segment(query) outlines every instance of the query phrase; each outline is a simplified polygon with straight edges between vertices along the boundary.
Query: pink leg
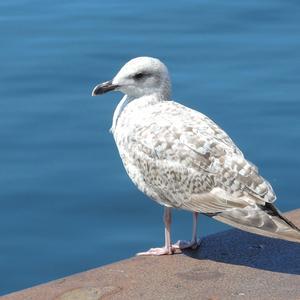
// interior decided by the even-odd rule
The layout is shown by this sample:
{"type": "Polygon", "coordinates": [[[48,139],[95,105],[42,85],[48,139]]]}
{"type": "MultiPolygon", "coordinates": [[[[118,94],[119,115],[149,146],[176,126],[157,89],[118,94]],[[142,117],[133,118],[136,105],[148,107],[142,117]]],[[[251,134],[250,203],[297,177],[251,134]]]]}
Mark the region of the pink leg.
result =
{"type": "Polygon", "coordinates": [[[193,215],[193,223],[192,238],[190,241],[180,240],[175,244],[172,246],[176,249],[186,249],[188,248],[195,249],[199,246],[201,241],[198,239],[197,238],[197,232],[198,214],[199,216],[198,212],[194,212],[193,215]]]}
{"type": "Polygon", "coordinates": [[[160,248],[152,248],[149,250],[145,252],[143,252],[137,253],[138,256],[143,255],[164,255],[173,254],[173,249],[171,243],[170,229],[171,227],[171,208],[169,207],[165,207],[164,212],[165,233],[165,246],[160,248]]]}

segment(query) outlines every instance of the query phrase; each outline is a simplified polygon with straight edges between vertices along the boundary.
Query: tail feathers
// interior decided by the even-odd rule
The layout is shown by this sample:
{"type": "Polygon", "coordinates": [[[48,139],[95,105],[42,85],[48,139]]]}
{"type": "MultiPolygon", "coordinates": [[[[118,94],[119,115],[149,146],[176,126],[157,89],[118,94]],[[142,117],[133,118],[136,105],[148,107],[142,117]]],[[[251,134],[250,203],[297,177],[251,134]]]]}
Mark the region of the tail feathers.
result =
{"type": "Polygon", "coordinates": [[[281,214],[273,204],[269,203],[265,203],[265,205],[248,206],[243,208],[234,208],[211,216],[215,219],[227,224],[246,231],[257,234],[274,238],[277,238],[300,243],[300,229],[289,220],[281,214]]]}

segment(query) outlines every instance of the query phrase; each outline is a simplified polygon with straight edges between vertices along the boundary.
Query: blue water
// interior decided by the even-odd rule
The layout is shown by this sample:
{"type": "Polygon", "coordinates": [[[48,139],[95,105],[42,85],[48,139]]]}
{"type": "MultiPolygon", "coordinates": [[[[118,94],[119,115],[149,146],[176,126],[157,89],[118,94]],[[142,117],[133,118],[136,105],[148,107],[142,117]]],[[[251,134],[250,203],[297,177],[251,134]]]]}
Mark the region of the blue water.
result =
{"type": "MultiPolygon", "coordinates": [[[[0,295],[128,257],[140,251],[163,243],[162,208],[142,195],[133,185],[125,173],[109,130],[113,111],[121,95],[114,93],[95,98],[90,96],[93,85],[109,80],[124,63],[131,58],[143,55],[158,57],[168,65],[173,78],[173,98],[210,116],[228,132],[252,162],[258,165],[262,173],[272,184],[278,196],[278,207],[284,211],[300,207],[300,155],[300,4],[296,1],[214,1],[210,0],[168,1],[128,1],[4,0],[0,2],[0,142],[0,295]]],[[[191,215],[186,212],[175,212],[173,239],[190,237],[191,215]]],[[[200,222],[201,236],[225,229],[224,225],[203,217],[200,222]]]]}

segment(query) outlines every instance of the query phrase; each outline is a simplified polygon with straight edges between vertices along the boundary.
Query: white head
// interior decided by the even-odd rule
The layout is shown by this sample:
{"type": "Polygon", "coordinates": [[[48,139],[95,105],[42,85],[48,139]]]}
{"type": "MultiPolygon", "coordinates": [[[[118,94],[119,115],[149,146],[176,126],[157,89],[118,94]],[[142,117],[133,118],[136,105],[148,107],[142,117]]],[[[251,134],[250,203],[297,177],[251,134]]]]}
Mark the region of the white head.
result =
{"type": "Polygon", "coordinates": [[[165,65],[158,59],[150,57],[139,57],[133,59],[126,63],[112,80],[100,84],[95,87],[92,94],[93,96],[102,94],[113,90],[120,91],[132,98],[137,98],[148,95],[155,95],[162,100],[170,100],[171,88],[170,79],[168,71],[165,65]]]}

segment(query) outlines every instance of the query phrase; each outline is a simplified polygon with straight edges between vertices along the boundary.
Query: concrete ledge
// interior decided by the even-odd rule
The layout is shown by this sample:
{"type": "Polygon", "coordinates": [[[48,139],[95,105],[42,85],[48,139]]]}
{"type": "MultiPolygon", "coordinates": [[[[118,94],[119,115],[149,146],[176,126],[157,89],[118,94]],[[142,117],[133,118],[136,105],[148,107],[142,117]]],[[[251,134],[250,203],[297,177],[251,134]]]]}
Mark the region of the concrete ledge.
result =
{"type": "MultiPolygon", "coordinates": [[[[171,256],[157,257],[136,257],[105,266],[4,296],[0,299],[7,300],[88,300],[111,299],[209,299],[213,300],[222,299],[300,299],[300,244],[262,237],[233,229],[206,237],[203,241],[200,249],[196,251],[189,251],[171,256]]],[[[300,227],[300,209],[285,214],[300,227]]]]}

